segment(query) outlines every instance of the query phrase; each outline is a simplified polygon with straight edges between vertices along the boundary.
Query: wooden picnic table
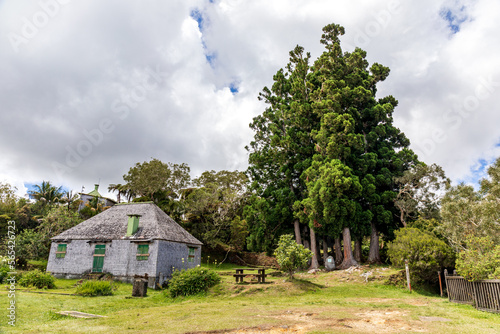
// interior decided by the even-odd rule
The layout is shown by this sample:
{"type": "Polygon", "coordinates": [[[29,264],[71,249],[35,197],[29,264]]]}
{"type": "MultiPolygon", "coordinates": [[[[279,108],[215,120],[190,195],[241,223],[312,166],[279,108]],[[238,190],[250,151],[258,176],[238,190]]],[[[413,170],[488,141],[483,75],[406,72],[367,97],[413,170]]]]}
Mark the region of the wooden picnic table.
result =
{"type": "Polygon", "coordinates": [[[235,270],[235,274],[233,274],[233,278],[234,276],[236,280],[236,283],[241,282],[243,282],[243,278],[247,276],[252,276],[257,278],[259,284],[260,283],[265,283],[265,277],[267,276],[265,273],[265,268],[238,268],[236,269],[235,270]],[[251,271],[257,271],[257,274],[249,273],[248,272],[251,271]],[[247,273],[244,272],[246,271],[247,273]]]}

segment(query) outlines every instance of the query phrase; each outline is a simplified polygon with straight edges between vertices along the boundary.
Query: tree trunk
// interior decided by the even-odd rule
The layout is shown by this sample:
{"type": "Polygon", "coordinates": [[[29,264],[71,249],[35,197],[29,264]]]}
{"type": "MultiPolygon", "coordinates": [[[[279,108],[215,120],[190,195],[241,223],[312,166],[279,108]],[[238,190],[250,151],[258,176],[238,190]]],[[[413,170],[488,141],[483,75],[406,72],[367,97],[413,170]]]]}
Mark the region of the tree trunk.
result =
{"type": "Polygon", "coordinates": [[[344,259],[342,263],[339,267],[339,269],[347,269],[353,266],[358,266],[358,264],[354,258],[352,250],[351,241],[350,231],[348,227],[343,228],[343,241],[344,255],[344,259]]]}
{"type": "Polygon", "coordinates": [[[335,262],[337,266],[341,264],[343,260],[343,254],[342,254],[340,238],[338,236],[336,239],[335,237],[334,248],[335,258],[335,262]]]}
{"type": "Polygon", "coordinates": [[[323,256],[323,263],[325,264],[327,263],[327,259],[329,255],[328,252],[328,245],[326,237],[325,236],[322,238],[323,256]]]}
{"type": "Polygon", "coordinates": [[[313,269],[319,269],[318,256],[318,250],[317,245],[315,232],[313,228],[310,228],[310,234],[311,250],[313,254],[311,261],[311,264],[309,268],[310,270],[313,269]]]}
{"type": "Polygon", "coordinates": [[[382,263],[380,256],[379,235],[374,222],[372,222],[371,225],[370,247],[369,252],[368,263],[374,264],[372,263],[382,263]]]}
{"type": "Polygon", "coordinates": [[[300,230],[300,226],[299,221],[300,220],[296,219],[294,221],[294,229],[296,241],[297,244],[302,245],[302,240],[300,230]]]}
{"type": "Polygon", "coordinates": [[[363,262],[361,260],[362,253],[361,246],[361,240],[358,239],[354,241],[354,259],[359,263],[363,262]]]}
{"type": "Polygon", "coordinates": [[[309,240],[307,238],[308,231],[309,229],[307,225],[308,224],[305,224],[303,230],[304,234],[302,235],[304,236],[303,243],[304,247],[308,249],[311,249],[309,242],[309,240]]]}

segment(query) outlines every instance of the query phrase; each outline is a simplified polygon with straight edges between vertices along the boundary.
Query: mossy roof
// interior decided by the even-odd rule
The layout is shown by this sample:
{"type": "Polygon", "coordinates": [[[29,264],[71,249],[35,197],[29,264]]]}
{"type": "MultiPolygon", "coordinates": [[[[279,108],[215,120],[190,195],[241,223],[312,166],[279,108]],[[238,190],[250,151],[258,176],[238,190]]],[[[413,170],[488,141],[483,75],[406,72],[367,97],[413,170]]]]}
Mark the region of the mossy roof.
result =
{"type": "Polygon", "coordinates": [[[149,240],[156,239],[196,245],[202,245],[202,243],[189,233],[158,207],[153,203],[133,203],[127,204],[116,205],[52,238],[50,238],[54,241],[87,240],[98,240],[102,241],[111,240],[149,240]],[[132,236],[126,237],[129,215],[139,215],[139,227],[136,233],[132,236]]]}

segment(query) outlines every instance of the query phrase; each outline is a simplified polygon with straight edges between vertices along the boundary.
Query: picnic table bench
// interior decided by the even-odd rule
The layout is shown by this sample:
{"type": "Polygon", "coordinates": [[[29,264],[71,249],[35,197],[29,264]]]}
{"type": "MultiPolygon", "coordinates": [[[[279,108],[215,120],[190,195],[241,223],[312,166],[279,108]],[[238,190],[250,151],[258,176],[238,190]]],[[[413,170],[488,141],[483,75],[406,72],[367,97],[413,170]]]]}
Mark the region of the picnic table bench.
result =
{"type": "Polygon", "coordinates": [[[257,279],[259,284],[260,283],[265,283],[265,277],[267,276],[265,273],[265,268],[262,268],[248,269],[239,268],[234,270],[237,272],[232,276],[236,278],[236,283],[241,282],[243,282],[243,278],[249,276],[258,278],[257,279]],[[248,273],[250,271],[257,271],[257,273],[256,274],[252,273],[248,273]],[[245,273],[246,270],[247,273],[245,273]]]}

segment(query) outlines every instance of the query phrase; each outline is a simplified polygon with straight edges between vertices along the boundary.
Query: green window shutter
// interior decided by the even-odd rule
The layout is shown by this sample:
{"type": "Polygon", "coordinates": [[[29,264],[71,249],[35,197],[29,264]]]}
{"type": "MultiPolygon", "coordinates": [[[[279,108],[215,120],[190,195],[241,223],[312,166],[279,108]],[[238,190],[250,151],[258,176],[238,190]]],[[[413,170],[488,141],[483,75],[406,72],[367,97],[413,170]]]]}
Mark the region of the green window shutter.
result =
{"type": "Polygon", "coordinates": [[[92,272],[102,272],[103,268],[104,257],[100,256],[95,256],[94,259],[93,263],[93,267],[92,272]]]}
{"type": "Polygon", "coordinates": [[[106,245],[98,244],[96,244],[94,250],[93,265],[92,272],[98,272],[98,273],[103,271],[103,266],[105,254],[105,251],[106,245]]]}
{"type": "Polygon", "coordinates": [[[105,253],[105,245],[95,245],[95,249],[94,254],[97,255],[102,255],[100,254],[104,255],[105,253]]]}
{"type": "Polygon", "coordinates": [[[194,262],[195,255],[195,251],[197,249],[193,247],[189,247],[188,260],[188,262],[194,262]]]}
{"type": "Polygon", "coordinates": [[[58,244],[56,254],[56,258],[64,258],[66,253],[67,245],[68,244],[58,244]]]}
{"type": "Polygon", "coordinates": [[[137,251],[137,255],[136,259],[140,261],[143,260],[148,260],[149,256],[149,244],[138,244],[137,251]]]}

